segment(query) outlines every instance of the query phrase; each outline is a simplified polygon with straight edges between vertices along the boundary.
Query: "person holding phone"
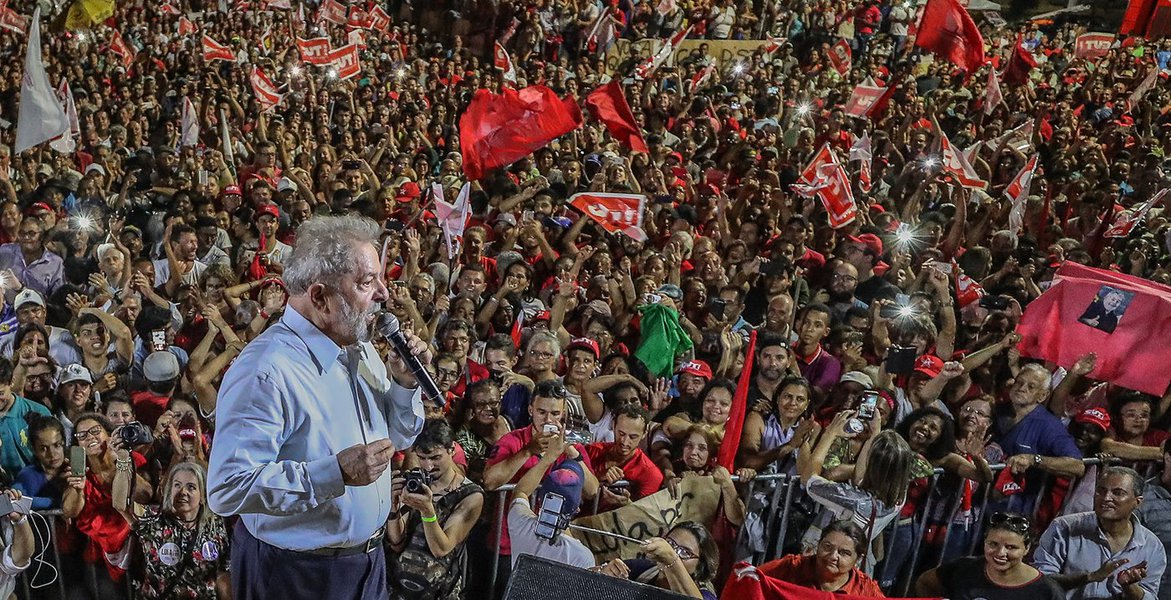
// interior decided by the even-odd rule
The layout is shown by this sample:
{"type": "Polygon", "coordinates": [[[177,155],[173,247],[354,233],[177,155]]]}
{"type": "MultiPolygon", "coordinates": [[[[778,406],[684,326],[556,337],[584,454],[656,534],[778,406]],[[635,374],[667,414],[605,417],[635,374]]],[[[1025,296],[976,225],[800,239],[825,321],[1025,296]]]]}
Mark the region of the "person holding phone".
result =
{"type": "MultiPolygon", "coordinates": [[[[0,517],[0,555],[0,598],[13,597],[16,585],[16,578],[31,565],[31,560],[36,549],[36,541],[28,515],[13,511],[0,517]]],[[[12,489],[0,492],[7,506],[22,499],[21,491],[12,489]]]]}
{"type": "Polygon", "coordinates": [[[573,452],[573,446],[567,444],[563,432],[549,434],[547,443],[536,464],[520,478],[513,493],[507,521],[511,546],[511,563],[514,568],[520,554],[528,554],[579,568],[592,568],[596,563],[593,552],[580,541],[572,537],[571,530],[563,529],[557,523],[567,523],[579,510],[588,471],[578,460],[568,459],[568,452],[573,452]]]}

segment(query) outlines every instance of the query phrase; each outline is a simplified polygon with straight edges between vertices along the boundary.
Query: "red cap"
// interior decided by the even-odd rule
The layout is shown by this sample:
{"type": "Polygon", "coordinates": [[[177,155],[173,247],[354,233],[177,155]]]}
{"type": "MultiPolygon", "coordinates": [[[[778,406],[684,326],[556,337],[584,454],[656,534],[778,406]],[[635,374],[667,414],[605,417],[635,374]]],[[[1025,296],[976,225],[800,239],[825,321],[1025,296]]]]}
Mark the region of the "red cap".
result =
{"type": "Polygon", "coordinates": [[[412,181],[408,181],[400,186],[396,194],[396,200],[399,202],[409,202],[420,197],[421,191],[418,184],[412,181]]]}
{"type": "Polygon", "coordinates": [[[944,365],[944,361],[940,358],[933,355],[925,354],[916,359],[914,372],[922,374],[930,378],[934,378],[940,374],[944,365]]]}
{"type": "Polygon", "coordinates": [[[673,158],[677,160],[681,165],[683,162],[683,158],[681,153],[677,151],[668,154],[666,158],[673,158]]]}
{"type": "Polygon", "coordinates": [[[27,216],[31,216],[41,212],[54,212],[53,208],[48,204],[44,202],[35,202],[26,209],[25,214],[27,216]]]}
{"type": "Polygon", "coordinates": [[[267,215],[271,216],[275,219],[279,219],[279,210],[277,206],[273,204],[265,204],[258,207],[253,217],[254,220],[258,220],[261,216],[267,215]]]}
{"type": "Polygon", "coordinates": [[[694,360],[683,363],[678,369],[678,373],[683,374],[685,373],[699,377],[709,381],[712,379],[713,375],[711,368],[707,363],[701,360],[694,360]]]}
{"type": "Polygon", "coordinates": [[[571,340],[567,347],[566,352],[578,349],[586,350],[592,353],[596,359],[601,359],[600,350],[597,342],[589,338],[579,337],[571,340]]]}
{"type": "Polygon", "coordinates": [[[551,314],[549,310],[544,310],[536,313],[532,320],[535,321],[551,321],[551,314]]]}
{"type": "Polygon", "coordinates": [[[224,187],[219,196],[222,197],[230,195],[243,196],[240,187],[237,185],[229,185],[224,187]]]}
{"type": "Polygon", "coordinates": [[[883,252],[883,242],[876,234],[863,234],[859,236],[848,236],[849,241],[866,247],[876,256],[882,256],[883,252]]]}
{"type": "Polygon", "coordinates": [[[1074,422],[1085,423],[1095,425],[1101,428],[1104,432],[1109,431],[1111,424],[1111,418],[1105,410],[1098,408],[1087,408],[1074,417],[1074,422]]]}

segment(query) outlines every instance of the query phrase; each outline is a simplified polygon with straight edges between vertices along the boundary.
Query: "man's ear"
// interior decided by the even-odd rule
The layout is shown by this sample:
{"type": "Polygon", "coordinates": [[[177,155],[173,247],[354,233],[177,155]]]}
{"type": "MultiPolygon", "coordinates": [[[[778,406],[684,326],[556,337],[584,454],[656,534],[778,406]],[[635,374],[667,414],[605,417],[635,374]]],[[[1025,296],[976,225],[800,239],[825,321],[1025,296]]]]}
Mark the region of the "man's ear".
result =
{"type": "Polygon", "coordinates": [[[311,302],[316,309],[322,311],[327,311],[328,307],[329,293],[327,288],[324,284],[318,283],[314,283],[309,286],[307,293],[311,302]]]}

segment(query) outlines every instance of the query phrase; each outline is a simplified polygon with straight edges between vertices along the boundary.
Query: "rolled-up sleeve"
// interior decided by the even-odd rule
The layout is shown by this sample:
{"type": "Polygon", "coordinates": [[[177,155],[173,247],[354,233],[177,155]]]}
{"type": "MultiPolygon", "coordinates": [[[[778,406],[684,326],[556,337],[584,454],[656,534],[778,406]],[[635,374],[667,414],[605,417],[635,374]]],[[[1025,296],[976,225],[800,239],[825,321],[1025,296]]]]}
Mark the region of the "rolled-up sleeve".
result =
{"type": "Polygon", "coordinates": [[[232,416],[218,420],[209,468],[209,505],[215,513],[224,516],[253,513],[283,515],[303,513],[344,494],[345,488],[337,456],[329,455],[309,461],[280,460],[281,448],[291,434],[290,416],[299,413],[290,406],[288,395],[270,374],[251,369],[234,369],[225,380],[218,399],[217,414],[232,416]]]}

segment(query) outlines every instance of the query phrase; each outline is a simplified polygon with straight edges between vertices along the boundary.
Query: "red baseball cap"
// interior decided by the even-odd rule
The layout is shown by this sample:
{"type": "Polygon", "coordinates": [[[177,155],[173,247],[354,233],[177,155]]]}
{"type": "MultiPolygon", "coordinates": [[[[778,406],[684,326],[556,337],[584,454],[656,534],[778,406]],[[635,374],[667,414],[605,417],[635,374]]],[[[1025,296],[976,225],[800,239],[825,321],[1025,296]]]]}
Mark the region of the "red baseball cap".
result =
{"type": "Polygon", "coordinates": [[[409,202],[421,196],[421,191],[419,185],[412,181],[408,181],[400,186],[396,194],[396,201],[404,203],[409,202]]]}
{"type": "Polygon", "coordinates": [[[711,368],[705,361],[699,360],[692,360],[682,364],[678,369],[678,374],[688,374],[699,377],[708,381],[712,380],[713,374],[711,368]]]}
{"type": "Polygon", "coordinates": [[[239,196],[243,196],[241,189],[238,185],[229,185],[224,187],[220,194],[220,198],[221,197],[232,195],[239,196]]]}
{"type": "Polygon", "coordinates": [[[859,236],[848,236],[849,241],[866,247],[876,256],[883,256],[883,242],[876,234],[863,234],[859,236]]]}
{"type": "Polygon", "coordinates": [[[586,350],[592,353],[596,359],[600,359],[600,349],[596,341],[588,338],[580,337],[571,340],[566,349],[566,353],[573,350],[578,349],[586,350]]]}
{"type": "Polygon", "coordinates": [[[941,358],[929,354],[925,354],[916,359],[914,372],[922,374],[930,378],[934,378],[940,374],[944,366],[944,362],[941,358]]]}
{"type": "Polygon", "coordinates": [[[532,320],[535,321],[551,321],[551,313],[547,310],[543,310],[536,313],[532,320]]]}
{"type": "Polygon", "coordinates": [[[25,214],[27,216],[32,216],[40,212],[54,212],[54,209],[48,204],[44,202],[35,202],[26,209],[25,214]]]}
{"type": "Polygon", "coordinates": [[[257,220],[262,216],[267,215],[271,216],[275,219],[279,219],[279,210],[277,206],[273,204],[265,204],[258,207],[253,217],[253,220],[257,220]]]}
{"type": "Polygon", "coordinates": [[[1104,432],[1109,431],[1111,424],[1111,417],[1105,410],[1098,408],[1087,408],[1074,417],[1074,422],[1090,424],[1100,427],[1104,432]]]}

